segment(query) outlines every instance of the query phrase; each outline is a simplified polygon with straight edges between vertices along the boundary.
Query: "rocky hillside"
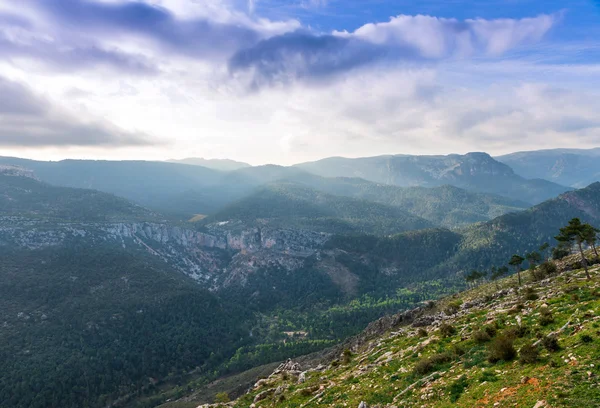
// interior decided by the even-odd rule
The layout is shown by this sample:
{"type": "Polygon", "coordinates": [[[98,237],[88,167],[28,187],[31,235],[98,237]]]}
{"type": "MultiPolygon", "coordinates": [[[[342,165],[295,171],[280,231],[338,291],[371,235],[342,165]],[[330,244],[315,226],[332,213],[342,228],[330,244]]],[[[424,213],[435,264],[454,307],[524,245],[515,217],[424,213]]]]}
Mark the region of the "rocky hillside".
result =
{"type": "MultiPolygon", "coordinates": [[[[372,408],[413,407],[486,407],[490,406],[551,407],[597,406],[600,396],[600,276],[599,267],[592,268],[592,281],[586,280],[584,272],[577,269],[577,257],[546,265],[529,276],[523,287],[517,287],[514,277],[484,285],[437,302],[428,302],[419,308],[381,319],[371,325],[360,335],[333,349],[327,357],[283,364],[267,378],[258,381],[247,394],[234,402],[199,406],[204,407],[307,407],[318,406],[372,408]]],[[[170,408],[198,406],[189,400],[168,404],[170,408]]]]}

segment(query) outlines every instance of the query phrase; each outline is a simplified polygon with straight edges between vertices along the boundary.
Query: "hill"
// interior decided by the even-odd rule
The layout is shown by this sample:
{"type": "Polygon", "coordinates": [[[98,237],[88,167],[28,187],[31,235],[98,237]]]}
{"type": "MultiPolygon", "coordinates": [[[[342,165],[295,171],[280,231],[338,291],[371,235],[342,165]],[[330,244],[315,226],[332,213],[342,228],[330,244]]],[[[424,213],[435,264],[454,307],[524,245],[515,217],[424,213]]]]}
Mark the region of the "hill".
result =
{"type": "Polygon", "coordinates": [[[351,198],[329,195],[293,182],[279,182],[259,188],[256,192],[228,206],[212,216],[205,219],[206,223],[234,220],[240,220],[247,224],[275,226],[282,228],[299,228],[321,232],[342,234],[359,232],[386,235],[396,234],[403,231],[430,228],[435,226],[426,220],[410,214],[399,208],[351,198]]]}
{"type": "Polygon", "coordinates": [[[357,177],[378,183],[407,187],[411,186],[434,187],[447,184],[477,192],[495,194],[530,203],[536,204],[569,190],[569,188],[541,179],[528,180],[518,175],[508,166],[495,160],[486,153],[469,153],[465,155],[431,156],[416,156],[398,155],[351,159],[343,158],[329,158],[314,162],[300,164],[296,167],[324,177],[357,177]]]}
{"type": "Polygon", "coordinates": [[[117,195],[149,208],[170,213],[177,213],[177,207],[170,200],[173,196],[192,189],[213,185],[222,174],[218,171],[198,166],[160,162],[134,161],[113,161],[67,160],[56,162],[45,162],[6,157],[0,157],[0,164],[18,166],[32,170],[40,180],[56,186],[92,189],[117,195]]]}
{"type": "MultiPolygon", "coordinates": [[[[552,274],[542,281],[530,280],[524,287],[516,288],[514,278],[488,284],[424,306],[376,321],[361,334],[330,350],[326,357],[315,356],[311,359],[281,364],[268,378],[258,381],[247,394],[232,403],[221,405],[240,408],[255,407],[275,407],[342,406],[365,408],[374,407],[447,407],[522,406],[542,408],[554,407],[595,406],[600,399],[599,376],[600,341],[597,317],[600,304],[600,275],[596,266],[592,281],[587,281],[581,270],[571,270],[572,264],[567,262],[558,264],[557,274],[552,274]]],[[[182,401],[169,404],[170,408],[194,406],[182,401]]],[[[219,405],[199,405],[203,408],[215,407],[219,405]]]]}
{"type": "Polygon", "coordinates": [[[39,181],[31,173],[28,177],[24,177],[21,169],[5,167],[0,169],[0,212],[2,216],[36,217],[41,219],[69,221],[85,221],[92,222],[103,221],[142,220],[156,220],[161,219],[158,215],[142,207],[133,204],[124,199],[105,193],[92,190],[55,187],[39,181]]]}
{"type": "Polygon", "coordinates": [[[486,221],[509,212],[519,211],[529,207],[528,203],[491,194],[477,193],[449,185],[431,188],[421,187],[401,187],[370,182],[359,178],[328,178],[316,176],[305,176],[294,180],[320,191],[335,195],[355,198],[401,208],[405,211],[428,220],[437,225],[449,228],[455,228],[482,221],[486,221]]]}
{"type": "Polygon", "coordinates": [[[542,178],[560,184],[577,188],[583,187],[594,182],[600,181],[600,166],[599,162],[600,152],[600,148],[586,150],[584,149],[564,149],[544,150],[524,152],[519,152],[497,157],[497,160],[513,168],[517,174],[527,178],[542,178]]]}
{"type": "Polygon", "coordinates": [[[466,263],[485,266],[502,263],[514,253],[518,251],[525,253],[535,250],[545,242],[554,243],[555,232],[569,220],[576,217],[594,225],[600,225],[600,183],[595,183],[585,188],[566,193],[524,211],[507,214],[485,223],[468,227],[463,232],[463,239],[459,253],[449,262],[456,266],[466,263]]]}
{"type": "Polygon", "coordinates": [[[194,165],[201,166],[212,169],[226,172],[233,171],[244,168],[251,167],[249,164],[228,159],[215,159],[193,158],[187,158],[178,160],[174,159],[168,160],[168,162],[174,163],[194,165]]]}

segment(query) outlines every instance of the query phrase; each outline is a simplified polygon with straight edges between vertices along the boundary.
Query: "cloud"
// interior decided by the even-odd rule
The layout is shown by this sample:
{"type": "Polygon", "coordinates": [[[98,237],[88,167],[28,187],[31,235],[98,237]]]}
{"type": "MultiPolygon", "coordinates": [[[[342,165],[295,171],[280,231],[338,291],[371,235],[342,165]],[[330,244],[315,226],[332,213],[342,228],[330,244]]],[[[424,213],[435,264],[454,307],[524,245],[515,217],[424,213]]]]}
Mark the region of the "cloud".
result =
{"type": "MultiPolygon", "coordinates": [[[[40,0],[35,2],[37,8],[59,23],[66,25],[68,29],[84,30],[100,35],[111,37],[126,34],[132,36],[140,36],[144,39],[152,41],[167,50],[199,58],[209,58],[233,52],[238,49],[252,45],[265,36],[258,29],[247,24],[243,24],[239,21],[221,22],[200,17],[185,19],[179,17],[166,8],[141,2],[104,3],[96,1],[74,0],[40,0]]],[[[286,29],[283,25],[279,29],[286,29]]]]}
{"type": "Polygon", "coordinates": [[[7,60],[32,62],[37,65],[41,65],[47,69],[60,72],[71,71],[101,67],[112,69],[120,72],[141,75],[153,75],[158,73],[159,69],[147,58],[141,55],[128,54],[117,49],[108,49],[95,45],[75,46],[65,45],[34,39],[30,39],[26,42],[16,40],[0,30],[0,54],[7,60]]]}
{"type": "Polygon", "coordinates": [[[418,15],[414,16],[399,15],[386,23],[367,24],[352,32],[335,32],[331,34],[317,35],[308,31],[289,33],[264,40],[249,48],[240,50],[229,60],[229,69],[234,74],[250,72],[253,86],[300,78],[319,78],[350,70],[384,60],[394,62],[429,62],[452,58],[463,58],[475,56],[495,57],[517,47],[540,41],[552,26],[555,20],[554,16],[544,15],[535,18],[490,20],[479,19],[462,21],[418,15]]]}
{"type": "Polygon", "coordinates": [[[48,101],[36,95],[23,85],[0,77],[0,146],[9,147],[87,146],[106,147],[145,146],[155,144],[148,136],[140,133],[124,131],[104,121],[96,120],[83,121],[55,107],[48,101]]]}

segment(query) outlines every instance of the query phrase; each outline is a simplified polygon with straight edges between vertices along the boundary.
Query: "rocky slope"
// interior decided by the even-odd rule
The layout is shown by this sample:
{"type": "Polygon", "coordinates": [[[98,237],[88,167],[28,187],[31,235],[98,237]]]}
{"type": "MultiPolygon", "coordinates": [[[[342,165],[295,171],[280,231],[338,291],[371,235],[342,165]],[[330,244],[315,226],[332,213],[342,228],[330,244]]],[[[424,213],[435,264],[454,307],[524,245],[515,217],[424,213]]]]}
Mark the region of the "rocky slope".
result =
{"type": "Polygon", "coordinates": [[[166,262],[181,272],[208,287],[213,288],[219,283],[226,285],[234,280],[234,275],[241,280],[262,262],[293,268],[297,266],[297,262],[290,261],[295,258],[303,259],[314,254],[329,238],[328,234],[306,231],[252,227],[247,229],[242,224],[232,225],[227,222],[206,226],[206,233],[169,224],[145,222],[141,223],[61,223],[42,221],[16,217],[0,217],[0,247],[24,248],[33,250],[69,245],[72,241],[85,240],[91,243],[115,243],[124,248],[130,247],[142,249],[166,262]]]}
{"type": "MultiPolygon", "coordinates": [[[[559,262],[556,271],[534,279],[532,274],[523,287],[517,287],[514,278],[484,285],[435,303],[430,302],[422,307],[374,322],[360,335],[331,350],[329,355],[298,363],[290,361],[282,365],[267,378],[257,382],[246,395],[233,402],[198,407],[309,407],[316,406],[369,408],[418,407],[551,407],[596,406],[600,398],[600,366],[600,275],[598,266],[592,269],[593,280],[587,281],[582,271],[575,269],[579,260],[575,257],[559,262]]],[[[189,400],[169,404],[171,408],[194,406],[189,400]]]]}

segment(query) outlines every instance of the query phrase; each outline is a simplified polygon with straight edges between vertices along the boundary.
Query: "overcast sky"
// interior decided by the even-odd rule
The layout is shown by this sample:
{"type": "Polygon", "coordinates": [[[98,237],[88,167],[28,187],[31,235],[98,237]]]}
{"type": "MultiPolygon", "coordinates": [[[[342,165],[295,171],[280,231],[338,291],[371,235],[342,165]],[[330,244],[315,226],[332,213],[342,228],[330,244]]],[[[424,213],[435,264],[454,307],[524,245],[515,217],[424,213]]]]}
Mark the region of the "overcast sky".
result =
{"type": "Polygon", "coordinates": [[[119,159],[230,158],[256,164],[270,163],[289,164],[331,156],[361,156],[396,153],[437,154],[485,151],[495,154],[542,148],[600,146],[600,2],[589,0],[245,0],[0,0],[0,154],[42,159],[85,158],[119,159]]]}

